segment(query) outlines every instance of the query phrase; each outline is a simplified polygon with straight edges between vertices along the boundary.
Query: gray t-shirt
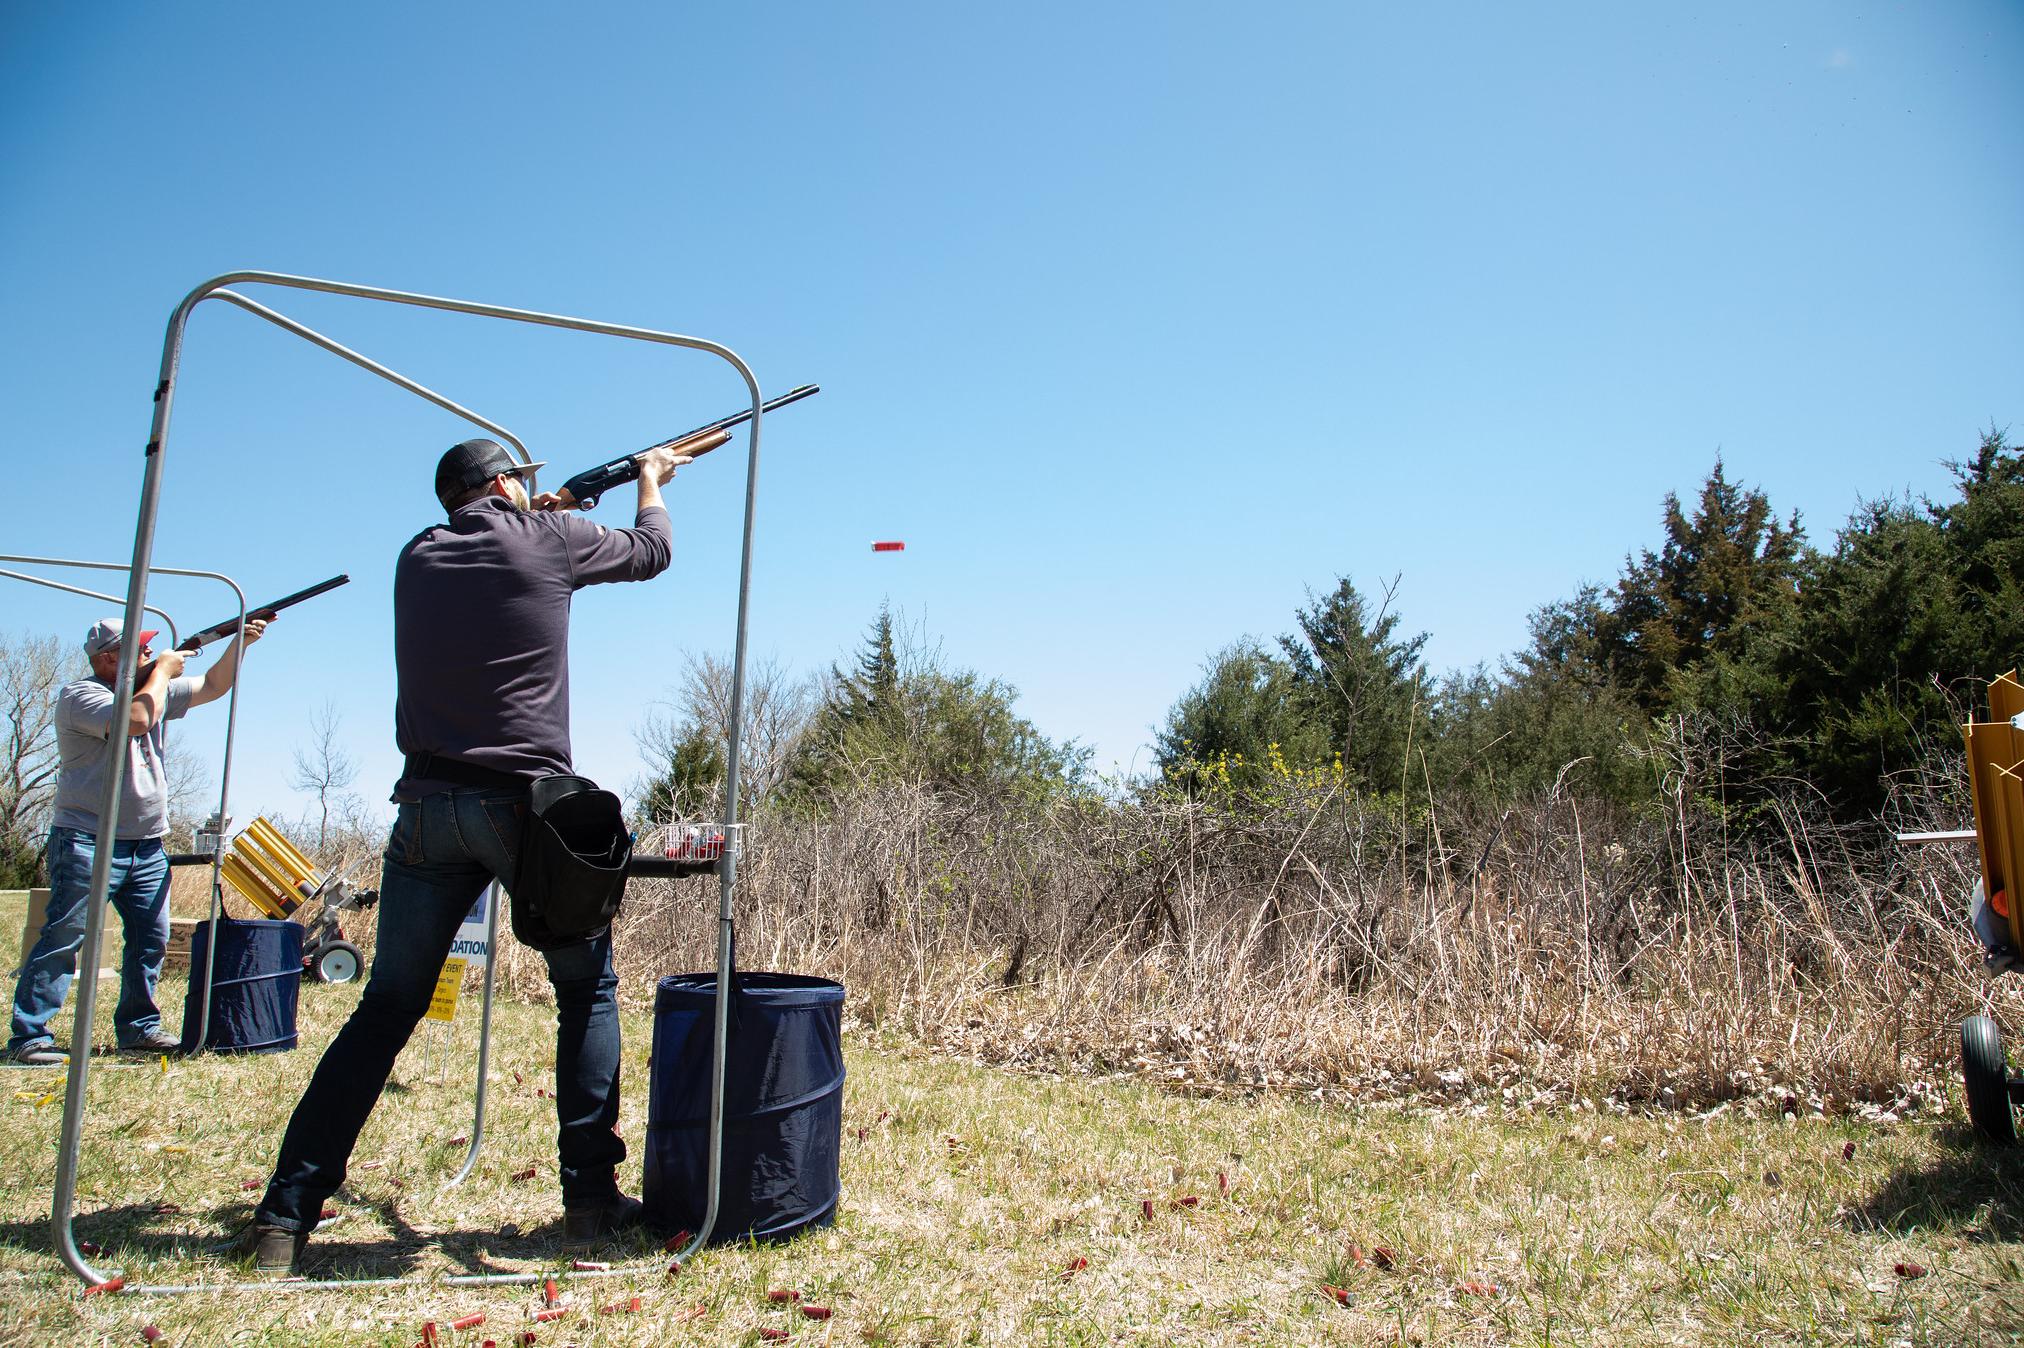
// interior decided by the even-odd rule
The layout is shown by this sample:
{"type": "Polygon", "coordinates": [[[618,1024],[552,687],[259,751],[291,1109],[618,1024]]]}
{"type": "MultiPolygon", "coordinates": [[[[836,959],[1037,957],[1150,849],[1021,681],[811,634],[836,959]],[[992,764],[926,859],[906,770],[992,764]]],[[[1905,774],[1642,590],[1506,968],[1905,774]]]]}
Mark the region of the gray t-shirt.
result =
{"type": "MultiPolygon", "coordinates": [[[[93,676],[66,685],[59,693],[56,718],[60,764],[53,824],[96,834],[99,827],[98,810],[102,800],[115,696],[112,685],[93,676]]],[[[121,841],[164,837],[168,830],[168,806],[164,754],[166,721],[184,716],[202,680],[197,676],[169,680],[164,715],[146,734],[122,738],[127,752],[115,838],[121,841]]]]}

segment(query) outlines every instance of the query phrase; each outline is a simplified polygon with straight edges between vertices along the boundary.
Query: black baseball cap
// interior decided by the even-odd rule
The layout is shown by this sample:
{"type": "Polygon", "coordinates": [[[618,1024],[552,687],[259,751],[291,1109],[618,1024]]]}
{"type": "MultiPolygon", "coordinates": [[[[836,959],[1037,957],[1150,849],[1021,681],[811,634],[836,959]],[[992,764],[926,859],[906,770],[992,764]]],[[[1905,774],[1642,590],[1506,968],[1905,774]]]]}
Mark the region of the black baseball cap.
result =
{"type": "Polygon", "coordinates": [[[519,474],[531,481],[537,470],[545,465],[546,461],[522,464],[497,442],[487,438],[475,438],[461,442],[445,452],[438,464],[435,479],[435,492],[446,509],[450,509],[450,502],[470,489],[484,484],[500,474],[519,474]]]}

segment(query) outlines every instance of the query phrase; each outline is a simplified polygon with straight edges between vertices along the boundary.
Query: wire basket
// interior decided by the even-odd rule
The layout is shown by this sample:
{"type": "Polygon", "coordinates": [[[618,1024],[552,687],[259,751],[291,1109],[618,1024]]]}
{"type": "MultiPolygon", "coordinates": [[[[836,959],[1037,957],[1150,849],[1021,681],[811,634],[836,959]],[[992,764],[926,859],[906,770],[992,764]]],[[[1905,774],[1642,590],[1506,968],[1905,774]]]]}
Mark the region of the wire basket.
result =
{"type": "Polygon", "coordinates": [[[736,855],[743,825],[727,825],[715,822],[688,822],[678,821],[668,825],[662,837],[663,856],[670,860],[700,863],[712,863],[720,860],[728,853],[736,855]]]}

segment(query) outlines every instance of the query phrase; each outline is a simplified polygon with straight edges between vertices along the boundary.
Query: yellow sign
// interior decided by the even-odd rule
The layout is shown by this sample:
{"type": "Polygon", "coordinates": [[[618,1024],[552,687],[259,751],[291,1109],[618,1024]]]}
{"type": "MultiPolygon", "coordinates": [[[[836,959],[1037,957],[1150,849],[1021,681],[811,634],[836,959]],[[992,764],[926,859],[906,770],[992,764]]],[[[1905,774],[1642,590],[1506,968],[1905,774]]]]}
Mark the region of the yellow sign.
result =
{"type": "Polygon", "coordinates": [[[433,1021],[452,1022],[456,1014],[468,961],[462,958],[449,958],[446,962],[433,992],[426,1018],[433,1021]]]}

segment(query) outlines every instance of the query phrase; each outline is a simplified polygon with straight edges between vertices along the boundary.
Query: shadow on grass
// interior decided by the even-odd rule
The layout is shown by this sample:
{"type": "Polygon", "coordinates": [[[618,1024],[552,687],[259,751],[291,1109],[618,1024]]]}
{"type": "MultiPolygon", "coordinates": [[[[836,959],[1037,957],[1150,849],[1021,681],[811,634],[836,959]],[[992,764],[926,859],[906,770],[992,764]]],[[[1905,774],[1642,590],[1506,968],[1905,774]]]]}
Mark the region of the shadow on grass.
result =
{"type": "Polygon", "coordinates": [[[1848,1216],[1851,1223],[1899,1234],[1915,1231],[1943,1231],[1971,1241],[1992,1242],[2024,1240],[2024,1148],[1999,1149],[1981,1142],[1968,1127],[1954,1126],[1943,1130],[1940,1140],[1949,1150],[1937,1164],[1920,1169],[1899,1171],[1848,1216]]]}
{"type": "MultiPolygon", "coordinates": [[[[529,1232],[505,1234],[496,1229],[419,1232],[402,1218],[392,1200],[373,1201],[346,1196],[346,1208],[373,1212],[390,1234],[367,1239],[346,1239],[341,1222],[327,1226],[311,1239],[302,1256],[303,1274],[311,1281],[419,1276],[426,1260],[430,1276],[530,1273],[553,1268],[572,1256],[562,1245],[559,1221],[529,1232]]],[[[99,1267],[123,1267],[137,1282],[150,1261],[202,1262],[214,1266],[222,1281],[253,1280],[248,1254],[233,1251],[234,1239],[247,1228],[254,1207],[250,1202],[225,1205],[206,1214],[162,1213],[151,1205],[116,1205],[77,1214],[72,1228],[78,1241],[103,1247],[104,1254],[90,1257],[99,1267]],[[175,1222],[180,1229],[163,1230],[164,1222],[175,1222]]],[[[0,1223],[0,1247],[57,1257],[47,1217],[38,1220],[0,1223]]],[[[607,1259],[635,1257],[653,1248],[637,1240],[598,1256],[607,1259]]]]}

